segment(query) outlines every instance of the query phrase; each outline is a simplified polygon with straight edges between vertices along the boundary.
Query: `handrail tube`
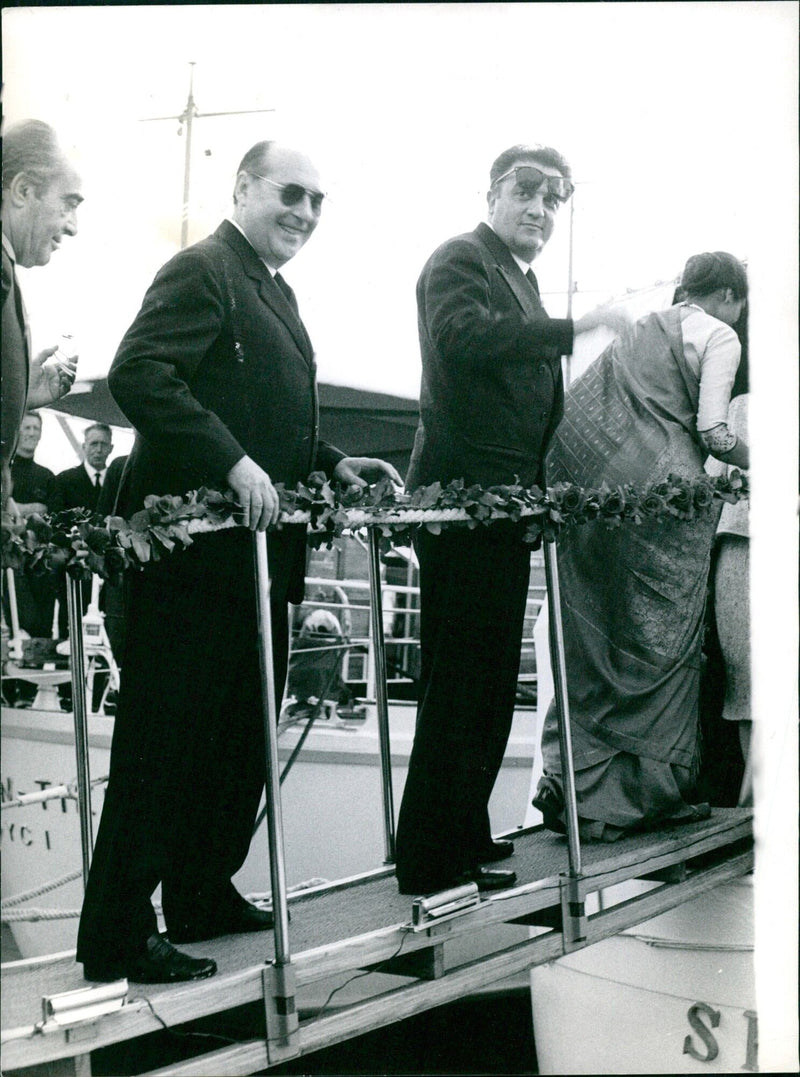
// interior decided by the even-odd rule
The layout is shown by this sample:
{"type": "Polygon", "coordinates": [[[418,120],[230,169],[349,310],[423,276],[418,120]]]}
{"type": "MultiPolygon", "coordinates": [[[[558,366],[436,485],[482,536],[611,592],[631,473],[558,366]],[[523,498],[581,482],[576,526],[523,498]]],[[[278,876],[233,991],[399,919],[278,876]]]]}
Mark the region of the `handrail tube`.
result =
{"type": "Polygon", "coordinates": [[[385,860],[387,864],[395,862],[395,831],[388,708],[387,671],[383,618],[379,547],[379,530],[374,527],[368,527],[369,565],[371,604],[371,618],[374,660],[374,673],[381,768],[384,821],[384,842],[385,860]]]}
{"type": "Polygon", "coordinates": [[[259,650],[266,772],[265,791],[273,914],[274,920],[275,964],[282,967],[290,963],[288,905],[277,743],[278,733],[278,720],[275,690],[270,599],[270,582],[266,533],[259,531],[253,533],[258,645],[259,650]]]}
{"type": "Polygon", "coordinates": [[[77,798],[81,837],[83,883],[85,891],[88,880],[93,850],[92,814],[90,768],[88,744],[87,691],[83,631],[83,615],[81,585],[80,581],[67,575],[67,604],[73,711],[77,773],[76,778],[77,798]]]}
{"type": "Polygon", "coordinates": [[[561,605],[556,543],[553,539],[544,543],[545,570],[550,603],[549,638],[554,684],[565,808],[570,876],[576,877],[582,874],[581,854],[572,750],[561,605]]]}

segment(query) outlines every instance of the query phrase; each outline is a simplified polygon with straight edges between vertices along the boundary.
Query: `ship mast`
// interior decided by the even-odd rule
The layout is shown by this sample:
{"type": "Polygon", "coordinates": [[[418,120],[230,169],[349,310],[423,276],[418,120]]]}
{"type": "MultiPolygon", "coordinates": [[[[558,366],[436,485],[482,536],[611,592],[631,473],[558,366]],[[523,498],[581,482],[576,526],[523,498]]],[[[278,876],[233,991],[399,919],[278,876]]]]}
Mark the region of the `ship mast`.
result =
{"type": "Polygon", "coordinates": [[[178,115],[145,118],[139,122],[153,122],[166,120],[179,121],[178,135],[182,135],[185,129],[186,139],[185,143],[184,166],[183,197],[181,215],[181,236],[180,245],[183,249],[188,243],[192,133],[194,120],[202,118],[269,112],[276,111],[270,108],[211,112],[200,112],[197,108],[193,94],[193,79],[195,62],[190,62],[190,78],[187,100],[183,112],[178,115]]]}

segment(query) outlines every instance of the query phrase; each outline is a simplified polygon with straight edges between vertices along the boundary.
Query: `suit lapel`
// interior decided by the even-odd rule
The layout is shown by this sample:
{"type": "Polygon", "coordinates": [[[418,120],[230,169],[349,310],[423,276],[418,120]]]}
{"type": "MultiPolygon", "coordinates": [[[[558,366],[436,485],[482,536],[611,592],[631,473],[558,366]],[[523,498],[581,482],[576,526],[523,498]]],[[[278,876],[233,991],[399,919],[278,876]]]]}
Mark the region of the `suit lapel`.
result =
{"type": "Polygon", "coordinates": [[[474,234],[495,264],[498,272],[516,299],[524,313],[529,316],[541,315],[542,307],[536,290],[522,272],[505,244],[487,224],[483,223],[476,228],[474,234]]]}
{"type": "Polygon", "coordinates": [[[230,221],[224,221],[217,230],[217,235],[227,243],[239,256],[245,273],[258,283],[259,296],[270,309],[287,327],[304,359],[311,365],[313,361],[313,348],[305,328],[286,297],[274,280],[269,271],[245,236],[230,221]]]}
{"type": "Polygon", "coordinates": [[[290,331],[301,352],[310,363],[313,359],[313,351],[309,337],[299,316],[292,307],[289,301],[266,268],[262,266],[264,274],[259,276],[259,290],[261,297],[281,319],[290,331]]]}

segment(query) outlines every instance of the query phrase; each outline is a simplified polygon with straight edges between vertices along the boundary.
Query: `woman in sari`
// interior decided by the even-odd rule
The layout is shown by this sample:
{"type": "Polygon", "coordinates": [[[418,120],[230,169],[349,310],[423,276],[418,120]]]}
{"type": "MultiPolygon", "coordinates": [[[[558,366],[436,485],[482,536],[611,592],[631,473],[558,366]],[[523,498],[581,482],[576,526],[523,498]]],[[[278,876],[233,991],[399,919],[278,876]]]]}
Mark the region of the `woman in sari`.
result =
{"type": "MultiPolygon", "coordinates": [[[[690,803],[698,767],[698,702],[703,614],[712,546],[721,508],[717,506],[690,519],[662,515],[609,531],[600,520],[567,529],[557,541],[568,691],[580,832],[584,840],[612,841],[629,832],[704,819],[709,805],[690,803]]],[[[748,290],[745,269],[731,254],[716,252],[690,257],[682,277],[682,302],[638,320],[629,340],[615,340],[567,392],[564,415],[547,458],[548,485],[564,480],[585,487],[660,482],[673,473],[692,480],[702,476],[708,454],[734,467],[748,468],[748,446],[727,428],[728,404],[742,348],[732,327],[743,311],[748,290]]],[[[545,719],[542,741],[544,775],[533,801],[550,830],[565,831],[561,766],[554,706],[545,719]]]]}

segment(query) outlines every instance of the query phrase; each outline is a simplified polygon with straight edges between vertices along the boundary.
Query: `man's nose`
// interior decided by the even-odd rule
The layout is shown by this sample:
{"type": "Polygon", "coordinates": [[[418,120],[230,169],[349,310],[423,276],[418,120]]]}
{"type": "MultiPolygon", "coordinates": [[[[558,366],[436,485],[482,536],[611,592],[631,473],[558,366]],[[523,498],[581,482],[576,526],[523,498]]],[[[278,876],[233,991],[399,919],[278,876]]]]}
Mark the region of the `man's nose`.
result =
{"type": "Polygon", "coordinates": [[[314,210],[312,205],[311,196],[308,192],[304,192],[303,196],[300,202],[296,203],[292,208],[295,213],[307,222],[312,223],[316,222],[319,216],[319,212],[314,210]]]}
{"type": "Polygon", "coordinates": [[[545,202],[544,204],[545,191],[541,190],[535,193],[527,202],[526,207],[526,212],[538,218],[545,216],[545,202]]]}
{"type": "Polygon", "coordinates": [[[77,209],[73,207],[70,211],[65,221],[63,229],[64,233],[71,236],[75,236],[78,230],[77,219],[77,209]]]}

